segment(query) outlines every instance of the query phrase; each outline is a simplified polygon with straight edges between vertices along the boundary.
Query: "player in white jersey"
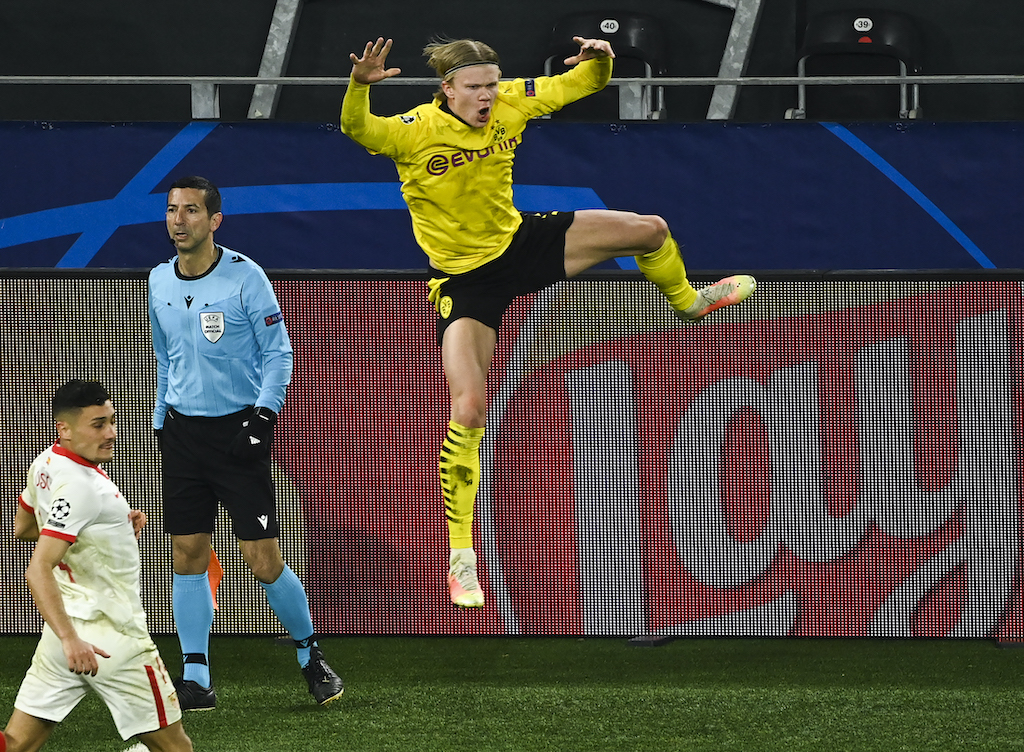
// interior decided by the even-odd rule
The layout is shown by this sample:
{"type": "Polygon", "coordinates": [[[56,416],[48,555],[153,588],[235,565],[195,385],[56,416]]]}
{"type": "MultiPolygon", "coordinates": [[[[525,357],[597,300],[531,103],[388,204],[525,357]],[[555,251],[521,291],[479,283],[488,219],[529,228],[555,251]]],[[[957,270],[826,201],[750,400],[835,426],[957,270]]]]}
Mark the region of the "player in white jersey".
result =
{"type": "Polygon", "coordinates": [[[56,727],[91,689],[103,699],[123,740],[135,737],[151,750],[185,752],[194,748],[183,728],[175,689],[148,631],[140,594],[140,558],[137,539],[146,521],[144,512],[133,510],[99,464],[111,460],[117,433],[115,412],[107,390],[96,381],[72,380],[58,389],[53,398],[53,414],[59,439],[32,462],[15,517],[15,536],[36,543],[25,577],[44,623],[41,638],[15,701],[15,708],[5,731],[8,752],[38,751],[56,727]]]}

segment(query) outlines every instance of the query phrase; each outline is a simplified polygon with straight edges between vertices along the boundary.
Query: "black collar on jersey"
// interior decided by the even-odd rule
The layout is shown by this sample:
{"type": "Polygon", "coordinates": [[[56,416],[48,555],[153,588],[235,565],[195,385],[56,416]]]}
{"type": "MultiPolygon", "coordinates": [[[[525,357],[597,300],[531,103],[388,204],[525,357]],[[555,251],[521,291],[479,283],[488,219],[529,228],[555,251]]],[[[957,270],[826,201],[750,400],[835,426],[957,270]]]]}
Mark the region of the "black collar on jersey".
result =
{"type": "Polygon", "coordinates": [[[192,281],[200,279],[210,274],[218,265],[223,255],[223,248],[220,246],[215,244],[218,254],[216,259],[209,269],[199,275],[190,277],[182,274],[179,268],[176,257],[174,264],[175,275],[180,279],[186,281],[192,281]]]}
{"type": "Polygon", "coordinates": [[[449,114],[461,122],[469,127],[474,127],[452,111],[449,106],[447,100],[442,100],[440,104],[441,110],[449,114]]]}

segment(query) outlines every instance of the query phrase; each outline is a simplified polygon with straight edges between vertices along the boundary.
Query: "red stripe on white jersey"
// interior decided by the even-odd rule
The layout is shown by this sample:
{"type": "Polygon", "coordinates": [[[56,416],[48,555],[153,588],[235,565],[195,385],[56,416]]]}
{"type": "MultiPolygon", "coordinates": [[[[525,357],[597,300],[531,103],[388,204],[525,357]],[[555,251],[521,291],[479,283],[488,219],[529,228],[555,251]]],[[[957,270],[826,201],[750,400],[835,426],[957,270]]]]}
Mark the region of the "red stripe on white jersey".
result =
{"type": "Polygon", "coordinates": [[[160,728],[165,728],[168,724],[162,696],[154,667],[146,665],[146,669],[153,695],[154,702],[157,710],[160,728]]]}
{"type": "Polygon", "coordinates": [[[40,535],[43,535],[60,539],[71,544],[75,543],[77,539],[77,536],[45,528],[40,531],[40,535]]]}

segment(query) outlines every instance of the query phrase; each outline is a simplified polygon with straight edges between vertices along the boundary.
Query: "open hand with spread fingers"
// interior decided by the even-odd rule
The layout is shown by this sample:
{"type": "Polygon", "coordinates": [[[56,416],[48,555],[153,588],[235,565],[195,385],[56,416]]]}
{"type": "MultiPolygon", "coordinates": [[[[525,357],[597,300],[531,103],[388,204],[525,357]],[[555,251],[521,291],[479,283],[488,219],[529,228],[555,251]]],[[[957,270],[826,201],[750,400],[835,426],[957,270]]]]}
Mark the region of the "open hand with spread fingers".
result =
{"type": "Polygon", "coordinates": [[[570,66],[575,65],[582,61],[602,57],[616,58],[610,43],[606,40],[594,39],[590,39],[577,36],[572,38],[580,47],[580,51],[577,55],[564,59],[563,64],[570,66]]]}
{"type": "Polygon", "coordinates": [[[392,47],[393,40],[380,37],[374,42],[367,42],[362,57],[357,57],[355,53],[350,53],[350,59],[353,64],[351,75],[356,82],[363,84],[372,84],[400,74],[401,68],[385,68],[386,58],[392,47]]]}

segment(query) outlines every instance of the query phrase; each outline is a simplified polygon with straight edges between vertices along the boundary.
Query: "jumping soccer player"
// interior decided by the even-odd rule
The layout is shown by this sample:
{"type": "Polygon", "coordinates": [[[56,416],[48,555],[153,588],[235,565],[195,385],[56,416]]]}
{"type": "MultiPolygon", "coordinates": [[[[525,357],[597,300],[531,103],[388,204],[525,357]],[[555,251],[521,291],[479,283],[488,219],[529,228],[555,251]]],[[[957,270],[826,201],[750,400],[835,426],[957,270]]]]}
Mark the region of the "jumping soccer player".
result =
{"type": "Polygon", "coordinates": [[[393,40],[368,42],[361,56],[350,55],[353,66],[341,113],[341,130],[371,152],[387,155],[396,163],[416,240],[428,257],[431,270],[428,296],[438,312],[438,337],[450,398],[450,421],[439,457],[439,472],[448,523],[450,550],[448,581],[452,603],[468,608],[484,605],[472,542],[472,519],[480,472],[479,448],[487,418],[486,382],[503,314],[515,297],[532,293],[615,257],[635,256],[640,270],[660,289],[681,321],[692,322],[719,308],[744,301],[756,289],[753,277],[734,275],[697,291],[687,281],[679,249],[662,217],[607,210],[522,214],[513,207],[512,163],[527,122],[602,89],[610,79],[614,52],[606,40],[574,38],[581,51],[564,62],[573,68],[562,75],[502,82],[498,56],[488,45],[472,40],[431,42],[423,52],[441,80],[433,101],[399,116],[379,117],[369,111],[369,86],[399,74],[401,69],[385,67],[393,40]]]}

